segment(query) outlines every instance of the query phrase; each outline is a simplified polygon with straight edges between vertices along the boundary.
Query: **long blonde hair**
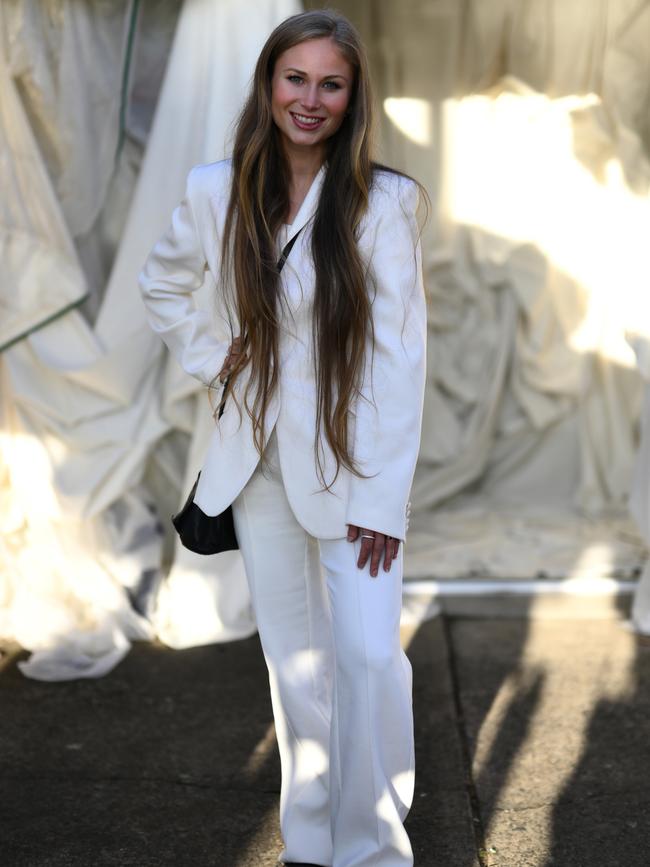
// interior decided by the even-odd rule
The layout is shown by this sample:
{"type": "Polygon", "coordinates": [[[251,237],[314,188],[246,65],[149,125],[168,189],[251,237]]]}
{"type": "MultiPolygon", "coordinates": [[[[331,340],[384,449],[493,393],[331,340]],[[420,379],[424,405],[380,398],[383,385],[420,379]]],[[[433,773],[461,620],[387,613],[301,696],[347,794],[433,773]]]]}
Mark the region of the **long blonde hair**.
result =
{"type": "Polygon", "coordinates": [[[234,286],[234,301],[245,349],[231,373],[231,384],[248,363],[251,367],[242,402],[251,419],[256,449],[262,455],[267,408],[279,382],[278,319],[281,288],[276,266],[276,236],[289,211],[289,168],[271,111],[271,82],[277,57],[290,48],[309,39],[331,38],[355,72],[347,114],[339,130],[327,141],[326,169],[312,231],[311,246],[316,275],[312,322],[312,331],[317,397],[315,450],[319,478],[326,490],[332,486],[342,465],[358,476],[362,476],[351,453],[348,430],[349,408],[358,396],[367,346],[375,344],[366,269],[357,246],[359,224],[367,209],[374,167],[371,157],[373,108],[366,54],[357,31],[344,16],[331,10],[305,12],[286,19],[271,33],[258,58],[250,93],[237,124],[234,143],[232,186],[222,244],[222,286],[234,286]],[[336,473],[330,483],[325,482],[320,456],[320,433],[323,429],[336,461],[336,473]]]}

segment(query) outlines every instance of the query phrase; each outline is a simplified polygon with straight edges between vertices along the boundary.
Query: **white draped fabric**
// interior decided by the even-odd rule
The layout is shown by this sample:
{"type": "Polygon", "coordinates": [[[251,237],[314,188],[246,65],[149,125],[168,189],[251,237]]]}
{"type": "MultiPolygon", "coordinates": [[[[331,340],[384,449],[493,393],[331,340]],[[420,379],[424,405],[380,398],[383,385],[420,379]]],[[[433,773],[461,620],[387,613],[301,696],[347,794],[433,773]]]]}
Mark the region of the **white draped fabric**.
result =
{"type": "MultiPolygon", "coordinates": [[[[641,422],[641,440],[636,461],[630,498],[630,510],[646,543],[650,548],[650,340],[646,335],[638,333],[636,329],[631,329],[628,339],[636,355],[638,367],[644,380],[644,395],[641,422]]],[[[635,590],[631,615],[632,626],[640,633],[650,636],[650,561],[647,561],[635,590]]]]}
{"type": "MultiPolygon", "coordinates": [[[[167,224],[171,211],[182,195],[187,170],[195,163],[223,157],[231,124],[243,100],[260,46],[274,25],[297,8],[291,0],[260,3],[253,17],[235,0],[187,0],[179,18],[147,150],[126,218],[118,216],[125,204],[123,192],[108,197],[109,225],[122,218],[124,229],[94,326],[75,310],[10,347],[2,356],[2,394],[3,546],[0,552],[0,632],[36,652],[21,668],[29,676],[46,679],[101,675],[118,661],[134,639],[159,636],[174,646],[240,637],[255,631],[239,553],[201,559],[183,551],[174,552],[172,572],[158,595],[163,541],[160,520],[174,510],[198,461],[212,421],[205,395],[197,395],[197,386],[168,362],[146,324],[135,280],[148,251],[167,224]],[[190,461],[186,464],[187,441],[191,436],[190,461]]],[[[42,47],[42,33],[32,39],[33,23],[55,25],[51,52],[57,55],[60,73],[74,62],[79,77],[103,55],[97,43],[117,39],[116,55],[123,56],[131,11],[119,3],[56,3],[54,20],[45,21],[49,9],[27,2],[12,4],[12,45],[36,66],[42,47]],[[121,28],[103,28],[107,6],[121,16],[121,28]],[[71,15],[78,26],[63,38],[71,15]]],[[[118,127],[115,111],[85,149],[80,167],[74,147],[65,153],[60,175],[74,178],[74,189],[82,199],[87,196],[85,165],[110,178],[114,171],[118,127]]],[[[89,197],[87,219],[67,216],[67,225],[81,233],[78,242],[87,255],[94,245],[85,234],[93,222],[89,197]]],[[[152,11],[141,19],[138,37],[146,62],[147,24],[160,30],[159,17],[152,11]]],[[[36,194],[17,200],[35,223],[44,205],[36,194]]],[[[129,158],[113,180],[122,189],[132,170],[133,153],[125,152],[129,158]]],[[[65,288],[67,272],[50,266],[48,281],[65,288]]],[[[36,286],[25,289],[25,309],[37,308],[36,286]]],[[[99,88],[120,92],[113,73],[99,88]]],[[[11,297],[17,287],[9,281],[2,288],[2,297],[11,297]]],[[[56,132],[63,139],[67,112],[62,112],[56,132]]],[[[38,96],[47,102],[50,94],[42,87],[38,96]]],[[[18,121],[2,114],[8,128],[18,121]]],[[[13,159],[21,161],[20,141],[13,159]]]]}
{"type": "MultiPolygon", "coordinates": [[[[4,41],[0,41],[0,185],[3,192],[0,202],[0,255],[2,262],[2,282],[0,286],[0,348],[4,348],[47,321],[80,303],[86,294],[85,281],[59,199],[54,189],[29,121],[27,110],[21,99],[11,72],[4,41]],[[53,273],[58,276],[54,282],[51,278],[53,273]]],[[[9,8],[0,6],[0,23],[9,37],[9,8]]]]}
{"type": "Polygon", "coordinates": [[[361,4],[351,0],[338,5],[357,19],[371,48],[374,77],[380,88],[384,156],[424,181],[433,198],[433,219],[428,230],[429,368],[422,447],[413,492],[413,515],[406,556],[407,576],[446,578],[468,575],[514,578],[602,575],[634,576],[645,561],[646,549],[626,512],[638,435],[642,385],[624,334],[632,325],[648,334],[650,259],[647,243],[650,214],[650,71],[646,46],[650,37],[650,3],[637,0],[531,0],[482,0],[361,4]]]}
{"type": "MultiPolygon", "coordinates": [[[[647,541],[648,437],[637,461],[644,347],[650,338],[648,229],[650,221],[650,0],[407,0],[397,3],[341,0],[336,4],[357,23],[368,45],[380,103],[382,157],[422,180],[432,196],[432,212],[424,243],[429,305],[429,366],[423,435],[405,563],[406,578],[632,576],[644,568],[647,541]],[[635,513],[645,544],[627,513],[631,482],[635,513]],[[634,333],[639,369],[625,333],[634,333]]],[[[228,0],[191,0],[140,5],[133,3],[11,0],[0,7],[0,180],[9,194],[0,206],[4,267],[0,284],[2,401],[0,405],[0,633],[33,651],[24,673],[46,679],[102,675],[120,659],[133,639],[157,636],[176,647],[249,635],[254,627],[239,553],[201,559],[174,546],[167,521],[195,474],[212,423],[205,395],[169,361],[146,327],[134,277],[179,198],[188,167],[226,154],[229,126],[241,102],[259,46],[275,23],[298,8],[293,0],[249,4],[228,0]],[[132,54],[128,113],[120,112],[123,69],[132,54]],[[160,91],[153,124],[149,112],[160,91]]]]}

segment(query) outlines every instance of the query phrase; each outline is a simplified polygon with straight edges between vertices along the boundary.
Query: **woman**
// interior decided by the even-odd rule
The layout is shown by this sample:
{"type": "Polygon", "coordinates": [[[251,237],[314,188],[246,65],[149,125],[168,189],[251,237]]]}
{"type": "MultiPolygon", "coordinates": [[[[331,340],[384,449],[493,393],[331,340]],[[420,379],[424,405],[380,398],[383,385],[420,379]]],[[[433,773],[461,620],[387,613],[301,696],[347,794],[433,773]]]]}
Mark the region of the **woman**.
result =
{"type": "Polygon", "coordinates": [[[284,864],[306,863],[342,867],[412,865],[413,855],[403,822],[412,800],[414,772],[410,666],[400,646],[402,549],[408,523],[408,501],[419,445],[425,373],[426,316],[416,217],[418,185],[407,177],[372,164],[370,153],[371,107],[367,61],[357,33],[342,15],[320,10],[288,18],[271,34],[259,57],[250,94],[237,127],[233,159],[191,170],[185,199],[173,215],[171,227],[152,252],[139,279],[151,324],[187,370],[209,387],[229,374],[225,402],[204,465],[194,500],[206,514],[215,515],[231,505],[269,675],[282,772],[280,813],[284,864]],[[234,323],[231,346],[217,339],[208,314],[195,308],[191,293],[202,285],[207,274],[217,282],[216,312],[234,323]],[[290,239],[295,243],[280,274],[277,262],[290,239]]]}

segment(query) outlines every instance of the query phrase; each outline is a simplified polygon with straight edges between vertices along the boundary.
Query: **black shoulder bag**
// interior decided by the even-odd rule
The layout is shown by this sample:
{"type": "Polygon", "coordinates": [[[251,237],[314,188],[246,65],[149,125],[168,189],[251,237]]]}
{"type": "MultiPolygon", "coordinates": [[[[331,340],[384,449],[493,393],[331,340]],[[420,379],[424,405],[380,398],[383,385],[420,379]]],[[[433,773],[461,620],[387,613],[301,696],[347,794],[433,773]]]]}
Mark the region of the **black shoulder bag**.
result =
{"type": "MultiPolygon", "coordinates": [[[[196,491],[200,476],[200,472],[182,509],[171,519],[184,547],[199,554],[208,555],[238,549],[239,545],[236,536],[231,505],[221,513],[215,516],[207,516],[194,501],[196,491]]],[[[277,264],[278,273],[280,273],[301,230],[299,230],[287,243],[277,264]]],[[[224,396],[220,405],[218,418],[223,414],[229,377],[224,382],[223,390],[224,396]]]]}

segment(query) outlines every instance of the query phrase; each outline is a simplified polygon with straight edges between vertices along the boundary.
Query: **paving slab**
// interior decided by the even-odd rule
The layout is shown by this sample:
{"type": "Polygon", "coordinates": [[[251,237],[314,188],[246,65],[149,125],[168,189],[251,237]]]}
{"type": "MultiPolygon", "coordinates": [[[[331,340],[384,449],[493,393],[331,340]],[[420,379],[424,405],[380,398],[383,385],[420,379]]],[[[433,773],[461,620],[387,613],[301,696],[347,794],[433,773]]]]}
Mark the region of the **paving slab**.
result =
{"type": "MultiPolygon", "coordinates": [[[[0,674],[1,741],[0,756],[0,864],[4,867],[238,867],[272,867],[281,849],[277,818],[280,773],[264,662],[257,638],[177,652],[157,645],[138,644],[114,671],[99,680],[47,683],[26,679],[10,660],[0,674]]],[[[414,670],[418,770],[414,805],[408,820],[418,867],[477,867],[472,827],[442,621],[435,620],[404,636],[414,670]]]]}
{"type": "MultiPolygon", "coordinates": [[[[272,733],[272,715],[266,687],[266,671],[257,640],[178,651],[151,645],[136,645],[125,661],[109,675],[98,680],[57,683],[31,682],[10,665],[0,677],[0,705],[2,709],[2,750],[0,758],[0,796],[3,805],[0,838],[0,863],[9,867],[39,867],[43,865],[133,865],[139,867],[235,864],[240,853],[256,848],[260,829],[277,808],[279,764],[272,733]]],[[[275,864],[281,843],[270,822],[265,847],[276,855],[267,862],[275,864]]],[[[255,853],[250,863],[265,864],[255,853]]]]}
{"type": "Polygon", "coordinates": [[[472,772],[488,853],[483,862],[491,867],[648,867],[650,854],[650,648],[643,645],[620,623],[613,621],[459,620],[450,622],[452,657],[467,744],[472,760],[472,772]]]}
{"type": "Polygon", "coordinates": [[[414,711],[416,754],[416,787],[413,806],[406,823],[413,845],[416,867],[478,867],[475,833],[468,792],[468,777],[464,763],[456,713],[453,683],[450,675],[448,649],[443,621],[437,618],[422,625],[411,635],[404,636],[414,675],[414,711]]]}

